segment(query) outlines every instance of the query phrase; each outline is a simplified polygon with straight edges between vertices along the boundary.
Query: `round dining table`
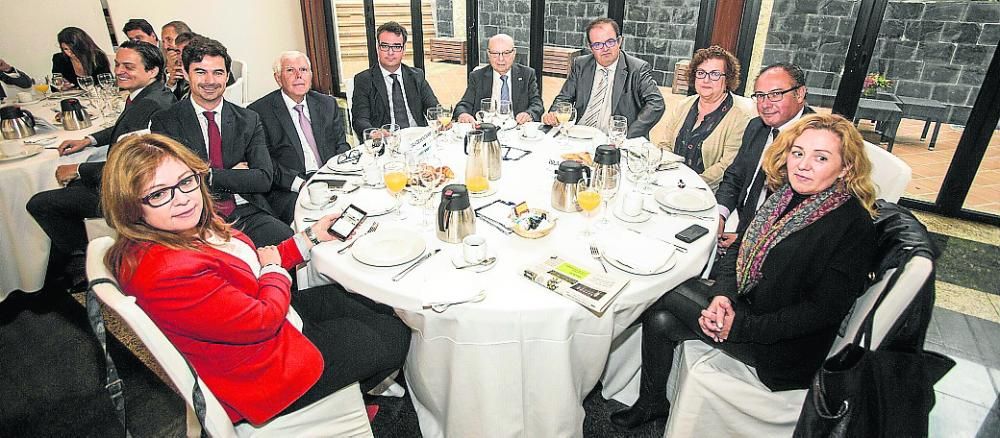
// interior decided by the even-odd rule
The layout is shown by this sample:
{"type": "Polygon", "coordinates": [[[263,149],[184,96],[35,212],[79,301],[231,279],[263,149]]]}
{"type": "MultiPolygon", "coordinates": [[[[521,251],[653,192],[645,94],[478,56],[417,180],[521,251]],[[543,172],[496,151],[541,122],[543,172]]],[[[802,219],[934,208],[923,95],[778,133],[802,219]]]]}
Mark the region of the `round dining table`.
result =
{"type": "MultiPolygon", "coordinates": [[[[61,187],[55,177],[56,167],[65,164],[76,164],[87,160],[96,149],[89,147],[78,153],[61,157],[55,148],[64,140],[79,139],[102,128],[105,118],[98,116],[88,128],[68,132],[60,126],[53,125],[51,130],[36,129],[36,135],[18,140],[31,142],[40,141],[45,144],[26,145],[30,150],[25,156],[5,157],[0,158],[0,214],[4,215],[0,223],[0,257],[4,260],[0,267],[0,302],[14,291],[35,292],[43,288],[51,241],[26,210],[26,204],[34,194],[61,187]]],[[[16,103],[7,99],[2,106],[17,105],[32,113],[34,117],[53,124],[59,103],[58,99],[46,99],[26,104],[16,103]]]]}
{"type": "MultiPolygon", "coordinates": [[[[502,178],[491,182],[496,193],[471,199],[473,209],[500,200],[546,209],[556,225],[549,235],[535,240],[509,234],[477,218],[474,232],[483,237],[497,261],[487,269],[456,269],[463,245],[439,241],[433,228],[440,194],[431,199],[433,216],[424,214],[416,207],[404,204],[405,220],[395,219],[392,214],[366,218],[356,234],[362,235],[372,221],[380,223],[376,233],[389,229],[402,229],[424,240],[428,251],[440,250],[396,282],[392,278],[413,262],[391,267],[372,267],[357,261],[352,250],[338,253],[349,242],[327,241],[313,248],[307,275],[300,275],[309,285],[334,280],[349,290],[395,308],[400,318],[412,329],[412,340],[404,371],[423,436],[502,437],[548,437],[581,436],[585,413],[581,403],[600,380],[604,395],[630,403],[635,399],[640,367],[640,334],[633,325],[643,311],[663,294],[688,279],[702,274],[715,247],[718,214],[715,207],[691,216],[666,214],[650,194],[644,195],[644,208],[651,211],[649,220],[639,223],[624,222],[611,214],[609,222],[587,238],[582,233],[592,218],[553,209],[550,197],[556,167],[566,152],[592,151],[605,138],[575,139],[553,138],[557,129],[537,139],[527,140],[516,129],[501,134],[504,144],[532,152],[518,160],[502,161],[502,178]],[[629,281],[607,310],[600,315],[524,277],[524,269],[554,255],[590,271],[601,272],[601,262],[591,256],[590,244],[603,245],[630,232],[682,248],[672,269],[657,275],[634,275],[608,265],[609,275],[629,281]],[[679,242],[673,235],[694,223],[709,229],[709,234],[691,243],[679,242]]],[[[323,214],[342,211],[347,205],[385,196],[385,188],[362,187],[349,193],[338,193],[338,200],[320,211],[303,207],[309,195],[304,189],[295,213],[295,227],[301,229],[323,214]]],[[[656,174],[654,189],[710,191],[696,173],[683,165],[656,174]]],[[[455,182],[463,181],[466,157],[461,142],[446,135],[432,143],[431,152],[455,171],[455,182]]],[[[613,208],[635,184],[623,177],[617,196],[609,202],[613,208]]],[[[312,179],[353,178],[327,175],[324,167],[312,179]]],[[[643,139],[629,139],[624,146],[640,143],[643,139]]]]}

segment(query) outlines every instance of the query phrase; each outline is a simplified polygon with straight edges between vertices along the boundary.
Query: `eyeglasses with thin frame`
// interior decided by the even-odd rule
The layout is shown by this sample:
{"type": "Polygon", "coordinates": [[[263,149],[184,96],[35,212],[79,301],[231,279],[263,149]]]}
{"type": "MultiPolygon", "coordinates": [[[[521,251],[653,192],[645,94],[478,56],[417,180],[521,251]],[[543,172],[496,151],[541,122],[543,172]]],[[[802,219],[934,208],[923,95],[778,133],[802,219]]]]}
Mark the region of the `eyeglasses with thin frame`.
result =
{"type": "Polygon", "coordinates": [[[613,48],[619,44],[621,37],[617,37],[601,42],[594,42],[589,45],[594,50],[600,50],[609,49],[613,48]]]}
{"type": "Polygon", "coordinates": [[[710,72],[700,69],[696,69],[695,74],[696,79],[703,79],[709,77],[713,81],[719,81],[723,77],[727,76],[727,74],[716,70],[710,72]]]}
{"type": "Polygon", "coordinates": [[[337,160],[338,164],[357,164],[360,160],[362,155],[360,149],[352,149],[348,151],[339,155],[337,160]]]}
{"type": "Polygon", "coordinates": [[[157,208],[168,204],[174,199],[175,189],[183,193],[190,193],[199,188],[201,184],[201,175],[196,173],[188,176],[182,179],[176,184],[172,186],[159,189],[152,192],[141,199],[142,203],[146,204],[154,208],[157,208]]]}
{"type": "Polygon", "coordinates": [[[781,101],[786,93],[794,91],[802,87],[802,85],[798,85],[791,88],[784,90],[779,90],[767,92],[755,92],[749,96],[759,103],[765,96],[771,102],[777,102],[781,101]]]}
{"type": "Polygon", "coordinates": [[[505,51],[497,52],[489,50],[487,52],[490,56],[497,57],[507,57],[513,55],[515,51],[514,49],[510,49],[505,51]]]}
{"type": "Polygon", "coordinates": [[[398,53],[403,51],[404,45],[400,44],[391,45],[384,43],[379,43],[378,46],[379,50],[383,52],[391,52],[398,53]]]}

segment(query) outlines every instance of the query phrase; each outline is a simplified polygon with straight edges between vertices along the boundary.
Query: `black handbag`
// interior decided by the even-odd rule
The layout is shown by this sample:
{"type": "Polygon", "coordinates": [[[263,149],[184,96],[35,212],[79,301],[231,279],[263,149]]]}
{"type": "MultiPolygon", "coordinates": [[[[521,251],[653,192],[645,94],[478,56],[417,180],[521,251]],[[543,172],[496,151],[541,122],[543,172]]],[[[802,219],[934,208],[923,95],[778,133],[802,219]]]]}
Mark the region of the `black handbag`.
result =
{"type": "Polygon", "coordinates": [[[928,435],[928,417],[935,401],[933,386],[956,364],[953,360],[941,354],[924,350],[920,347],[893,347],[891,343],[883,342],[883,348],[870,350],[874,313],[903,271],[901,266],[889,281],[859,329],[852,343],[825,361],[809,387],[803,408],[795,428],[794,437],[919,437],[928,435]]]}

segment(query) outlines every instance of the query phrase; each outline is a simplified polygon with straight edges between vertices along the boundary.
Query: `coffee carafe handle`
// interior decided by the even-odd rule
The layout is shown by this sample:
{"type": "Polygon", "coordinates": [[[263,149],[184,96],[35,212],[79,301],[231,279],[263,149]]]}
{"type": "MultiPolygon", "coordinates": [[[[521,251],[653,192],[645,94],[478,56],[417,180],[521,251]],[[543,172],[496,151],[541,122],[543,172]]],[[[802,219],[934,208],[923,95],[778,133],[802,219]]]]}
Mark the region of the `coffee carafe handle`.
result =
{"type": "Polygon", "coordinates": [[[26,110],[21,110],[21,114],[29,119],[29,123],[31,127],[35,127],[36,125],[35,119],[32,113],[26,110]]]}
{"type": "Polygon", "coordinates": [[[447,224],[445,224],[446,218],[449,214],[446,214],[447,210],[447,206],[450,202],[450,198],[442,195],[442,200],[439,204],[437,222],[438,231],[445,232],[447,224]]]}
{"type": "Polygon", "coordinates": [[[463,139],[463,150],[466,155],[470,154],[469,153],[468,148],[469,138],[470,138],[467,134],[463,139]]]}
{"type": "Polygon", "coordinates": [[[589,166],[583,166],[582,168],[584,172],[586,175],[586,186],[589,187],[591,186],[591,182],[592,178],[591,169],[589,166]]]}

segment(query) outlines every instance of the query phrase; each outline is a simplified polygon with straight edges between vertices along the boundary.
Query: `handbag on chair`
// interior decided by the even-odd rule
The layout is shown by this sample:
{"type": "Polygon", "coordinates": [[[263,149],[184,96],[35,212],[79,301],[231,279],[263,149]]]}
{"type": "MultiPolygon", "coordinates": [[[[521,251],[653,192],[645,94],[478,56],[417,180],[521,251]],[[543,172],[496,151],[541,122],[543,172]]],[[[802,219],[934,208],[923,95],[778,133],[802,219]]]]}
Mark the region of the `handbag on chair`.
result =
{"type": "Polygon", "coordinates": [[[904,270],[901,266],[893,275],[866,317],[852,343],[824,361],[808,390],[803,408],[795,428],[794,437],[843,437],[928,436],[927,418],[935,402],[933,387],[955,364],[953,360],[941,354],[924,350],[920,347],[901,347],[883,343],[884,348],[871,350],[872,329],[876,310],[904,270]]]}

